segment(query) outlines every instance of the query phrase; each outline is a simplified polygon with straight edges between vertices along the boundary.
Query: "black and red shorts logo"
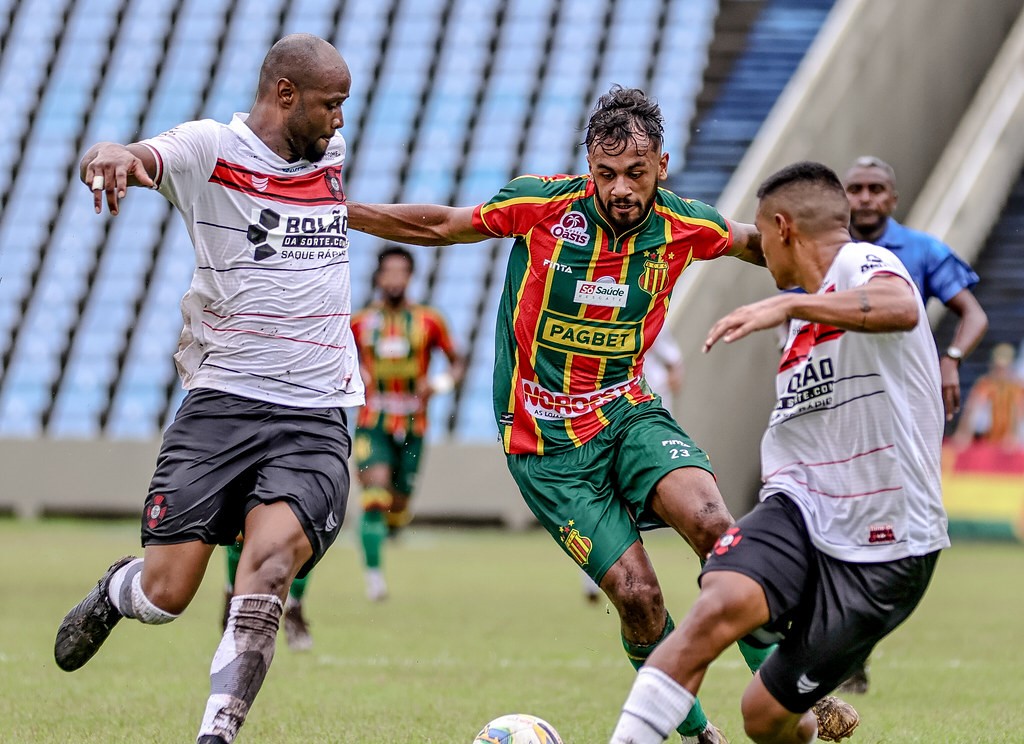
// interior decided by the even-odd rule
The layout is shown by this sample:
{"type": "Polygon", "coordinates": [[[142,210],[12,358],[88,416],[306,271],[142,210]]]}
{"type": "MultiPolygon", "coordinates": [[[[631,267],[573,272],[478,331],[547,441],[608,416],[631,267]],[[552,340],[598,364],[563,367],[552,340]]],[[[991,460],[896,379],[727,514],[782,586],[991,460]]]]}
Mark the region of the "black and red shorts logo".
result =
{"type": "Polygon", "coordinates": [[[716,555],[723,555],[742,541],[743,537],[740,533],[740,527],[734,526],[725,532],[716,542],[712,551],[716,555]]]}
{"type": "Polygon", "coordinates": [[[155,528],[165,516],[167,511],[167,506],[166,497],[162,494],[157,494],[145,508],[144,515],[147,525],[150,529],[155,528]]]}

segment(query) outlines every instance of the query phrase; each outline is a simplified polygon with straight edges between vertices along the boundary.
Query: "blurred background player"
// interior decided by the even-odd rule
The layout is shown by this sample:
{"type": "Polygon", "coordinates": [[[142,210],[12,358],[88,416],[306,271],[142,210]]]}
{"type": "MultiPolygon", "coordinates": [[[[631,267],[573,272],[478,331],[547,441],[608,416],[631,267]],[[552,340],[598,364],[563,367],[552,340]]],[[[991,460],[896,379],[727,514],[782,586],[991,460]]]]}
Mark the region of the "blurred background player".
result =
{"type": "Polygon", "coordinates": [[[436,309],[408,301],[406,293],[415,269],[413,253],[401,246],[389,245],[380,251],[372,278],[378,298],[353,316],[352,326],[358,348],[362,374],[366,390],[366,404],[359,413],[354,448],[361,486],[363,511],[360,528],[367,596],[372,602],[386,599],[387,589],[382,570],[382,555],[387,537],[396,535],[411,519],[409,505],[422,457],[429,399],[435,393],[446,393],[463,380],[464,364],[450,338],[444,319],[436,309]],[[447,357],[450,372],[429,376],[432,353],[437,348],[447,357]]]}
{"type": "Polygon", "coordinates": [[[1024,423],[1024,384],[1016,375],[1014,366],[1015,350],[1011,344],[1001,342],[992,349],[988,372],[977,379],[968,396],[954,436],[954,443],[959,447],[966,447],[976,438],[1008,450],[1018,449],[1021,442],[1021,428],[1024,423]]]}
{"type": "Polygon", "coordinates": [[[651,389],[661,397],[663,407],[675,417],[678,397],[682,391],[685,377],[685,367],[681,350],[670,332],[662,332],[655,340],[644,359],[644,376],[651,389]]]}
{"type": "Polygon", "coordinates": [[[891,217],[898,203],[894,170],[891,165],[873,156],[863,156],[856,159],[846,172],[844,183],[851,210],[850,233],[854,239],[879,245],[893,252],[906,267],[917,286],[926,305],[933,296],[961,318],[950,344],[940,359],[944,407],[947,421],[952,419],[960,407],[959,369],[961,361],[973,351],[984,336],[988,326],[987,315],[970,289],[980,281],[978,275],[948,246],[933,236],[904,226],[891,217]]]}
{"type": "MultiPolygon", "coordinates": [[[[950,247],[931,235],[902,225],[891,216],[898,203],[894,169],[886,162],[874,156],[863,156],[856,159],[845,174],[844,185],[851,210],[850,231],[853,240],[869,242],[883,247],[894,253],[906,267],[917,287],[926,306],[930,298],[935,297],[960,318],[951,342],[939,359],[943,400],[946,420],[951,421],[960,408],[961,395],[959,371],[961,362],[978,346],[988,328],[987,315],[970,289],[979,282],[979,277],[950,247]]],[[[869,687],[867,664],[855,670],[838,690],[847,693],[866,693],[869,687]]]]}

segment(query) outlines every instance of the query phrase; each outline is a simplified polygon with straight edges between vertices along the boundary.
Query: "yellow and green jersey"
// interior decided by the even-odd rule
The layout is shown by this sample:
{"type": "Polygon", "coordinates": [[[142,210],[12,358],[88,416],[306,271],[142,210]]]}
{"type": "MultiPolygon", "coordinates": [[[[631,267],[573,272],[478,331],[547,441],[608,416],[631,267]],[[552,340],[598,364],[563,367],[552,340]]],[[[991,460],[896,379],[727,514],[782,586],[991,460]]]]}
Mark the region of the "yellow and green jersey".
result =
{"type": "Polygon", "coordinates": [[[417,392],[417,385],[428,373],[432,350],[439,349],[450,357],[455,353],[446,325],[440,313],[428,306],[406,303],[394,309],[377,301],[353,315],[351,326],[357,346],[361,366],[367,370],[371,379],[366,391],[366,404],[361,411],[357,424],[359,428],[366,429],[380,426],[391,435],[409,433],[421,436],[425,433],[427,424],[425,407],[417,392]]]}
{"type": "Polygon", "coordinates": [[[474,209],[474,227],[485,235],[514,238],[496,328],[496,358],[494,374],[494,409],[507,454],[551,454],[583,445],[629,407],[654,397],[643,380],[643,357],[663,326],[672,290],[683,270],[694,261],[713,259],[727,253],[732,241],[727,220],[712,207],[659,188],[652,210],[640,224],[618,236],[597,209],[594,184],[589,176],[522,176],[510,182],[490,201],[474,209]]]}

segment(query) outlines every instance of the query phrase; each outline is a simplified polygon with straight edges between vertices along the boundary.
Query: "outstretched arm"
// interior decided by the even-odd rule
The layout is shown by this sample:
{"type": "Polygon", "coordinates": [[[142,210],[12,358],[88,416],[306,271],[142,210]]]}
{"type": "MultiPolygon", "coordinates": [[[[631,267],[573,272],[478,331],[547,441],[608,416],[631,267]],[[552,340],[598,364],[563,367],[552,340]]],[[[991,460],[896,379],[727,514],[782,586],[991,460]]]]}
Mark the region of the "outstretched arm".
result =
{"type": "Polygon", "coordinates": [[[157,170],[156,158],[146,146],[138,144],[123,145],[109,142],[103,142],[93,145],[84,155],[80,164],[80,177],[83,183],[92,190],[96,214],[101,214],[104,193],[110,214],[117,215],[119,210],[119,199],[125,198],[127,186],[143,186],[151,188],[155,185],[154,180],[157,170]]]}
{"type": "Polygon", "coordinates": [[[761,237],[756,227],[751,224],[737,222],[728,220],[733,237],[733,242],[728,255],[759,266],[766,266],[766,264],[761,245],[761,237]]]}
{"type": "Polygon", "coordinates": [[[473,207],[453,207],[423,204],[371,204],[348,202],[349,228],[374,235],[390,241],[432,246],[479,242],[492,236],[480,232],[472,225],[473,207]]]}
{"type": "Polygon", "coordinates": [[[827,324],[852,331],[870,333],[881,333],[912,330],[919,321],[918,305],[912,289],[904,279],[894,275],[877,275],[862,287],[824,294],[782,293],[758,302],[738,308],[715,323],[709,332],[703,347],[705,354],[720,339],[729,344],[755,331],[772,328],[790,319],[798,319],[827,324]]]}

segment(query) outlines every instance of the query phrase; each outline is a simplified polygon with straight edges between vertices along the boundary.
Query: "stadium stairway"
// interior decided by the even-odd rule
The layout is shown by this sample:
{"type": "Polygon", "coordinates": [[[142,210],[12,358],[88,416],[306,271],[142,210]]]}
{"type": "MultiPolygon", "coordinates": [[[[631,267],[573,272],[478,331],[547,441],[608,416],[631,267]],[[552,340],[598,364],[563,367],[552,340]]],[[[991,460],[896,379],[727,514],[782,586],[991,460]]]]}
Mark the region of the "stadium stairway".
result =
{"type": "Polygon", "coordinates": [[[687,197],[714,204],[779,96],[796,69],[832,7],[835,0],[726,0],[722,3],[710,54],[709,75],[681,171],[670,176],[669,187],[687,197]]]}
{"type": "MultiPolygon", "coordinates": [[[[1024,339],[1024,265],[1020,258],[1024,253],[1024,171],[1022,171],[1008,198],[1000,217],[990,233],[973,267],[981,280],[973,291],[988,316],[989,330],[973,354],[964,361],[961,368],[961,388],[963,401],[976,380],[987,371],[992,348],[999,343],[1009,343],[1019,349],[1024,339]]],[[[947,348],[960,318],[953,313],[945,313],[936,332],[936,340],[939,348],[947,348]]]]}

